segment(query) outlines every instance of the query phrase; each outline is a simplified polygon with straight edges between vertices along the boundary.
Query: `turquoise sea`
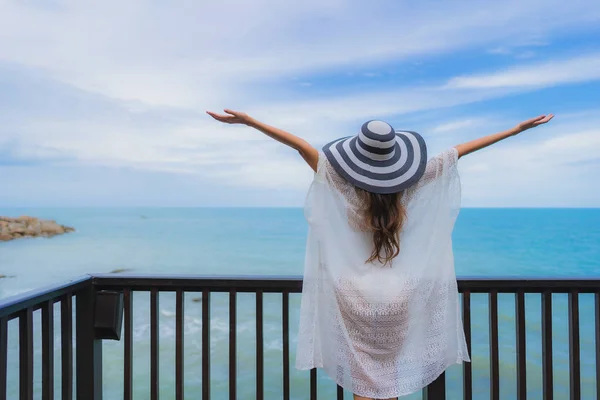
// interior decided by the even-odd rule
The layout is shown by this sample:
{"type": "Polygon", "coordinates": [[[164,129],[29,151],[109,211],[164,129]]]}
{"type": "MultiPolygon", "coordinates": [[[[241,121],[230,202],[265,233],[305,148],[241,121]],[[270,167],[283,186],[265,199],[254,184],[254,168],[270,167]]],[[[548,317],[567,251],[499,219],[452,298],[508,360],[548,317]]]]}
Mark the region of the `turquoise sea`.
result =
{"type": "MultiPolygon", "coordinates": [[[[105,273],[125,267],[130,273],[232,275],[301,275],[307,226],[300,208],[242,209],[175,208],[33,209],[0,208],[0,215],[16,216],[25,214],[52,219],[78,229],[75,233],[49,239],[27,239],[0,244],[0,274],[9,276],[0,280],[0,299],[9,296],[87,273],[105,273]]],[[[600,273],[600,209],[462,209],[453,236],[457,275],[462,276],[519,276],[598,277],[600,273]]],[[[227,399],[228,355],[228,296],[215,293],[211,303],[211,386],[214,399],[227,399]]],[[[254,300],[251,294],[238,295],[238,399],[255,399],[254,300]]],[[[281,338],[281,300],[279,295],[269,293],[265,298],[265,391],[267,399],[280,399],[282,391],[281,338]]],[[[199,294],[187,292],[185,308],[185,368],[186,398],[198,399],[201,387],[201,303],[193,301],[199,294]]],[[[472,295],[474,399],[489,398],[488,335],[487,295],[472,295]]],[[[149,330],[148,293],[137,293],[134,298],[134,394],[136,399],[149,399],[149,330]]],[[[501,399],[516,399],[514,298],[510,295],[499,295],[500,325],[501,399]]],[[[174,398],[174,294],[160,294],[160,377],[161,399],[174,398]]],[[[555,295],[553,326],[555,399],[567,399],[569,394],[567,303],[566,295],[555,295]]],[[[541,399],[541,308],[539,296],[526,295],[528,399],[541,399]]],[[[580,295],[582,399],[595,399],[595,345],[592,295],[580,295]]],[[[122,399],[123,350],[122,342],[106,341],[104,345],[104,399],[122,399]]],[[[9,399],[17,399],[18,373],[17,321],[12,321],[9,328],[9,399]]],[[[298,400],[308,398],[308,372],[294,370],[292,365],[292,397],[298,400]]],[[[447,370],[448,399],[460,399],[462,394],[461,367],[455,366],[447,370]]],[[[291,358],[294,363],[299,296],[291,296],[291,358]]],[[[325,375],[319,373],[319,399],[335,398],[335,386],[325,375]]],[[[38,389],[41,371],[39,362],[34,366],[38,389]]],[[[40,336],[36,334],[36,357],[40,356],[40,336]]],[[[36,312],[33,323],[39,324],[40,315],[36,312]]],[[[60,361],[57,356],[55,371],[60,371],[60,361]]],[[[56,394],[61,392],[57,379],[56,394]]]]}

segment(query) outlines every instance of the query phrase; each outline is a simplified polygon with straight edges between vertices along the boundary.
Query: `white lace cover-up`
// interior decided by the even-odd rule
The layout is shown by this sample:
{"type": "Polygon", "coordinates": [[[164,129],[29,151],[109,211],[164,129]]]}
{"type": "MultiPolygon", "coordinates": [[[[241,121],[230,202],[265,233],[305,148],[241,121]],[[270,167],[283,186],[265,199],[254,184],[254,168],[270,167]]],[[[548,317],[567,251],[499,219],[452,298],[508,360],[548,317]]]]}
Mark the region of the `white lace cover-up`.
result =
{"type": "Polygon", "coordinates": [[[364,262],[370,257],[373,245],[371,233],[367,232],[361,219],[362,200],[358,191],[335,172],[324,155],[320,153],[318,168],[306,199],[305,215],[309,224],[299,330],[296,366],[300,369],[322,368],[340,386],[360,396],[383,399],[406,395],[420,390],[438,377],[449,365],[469,360],[461,318],[453,257],[451,235],[460,207],[460,183],[457,167],[458,152],[453,148],[429,160],[424,177],[403,194],[407,215],[400,237],[400,253],[389,266],[364,262]]]}

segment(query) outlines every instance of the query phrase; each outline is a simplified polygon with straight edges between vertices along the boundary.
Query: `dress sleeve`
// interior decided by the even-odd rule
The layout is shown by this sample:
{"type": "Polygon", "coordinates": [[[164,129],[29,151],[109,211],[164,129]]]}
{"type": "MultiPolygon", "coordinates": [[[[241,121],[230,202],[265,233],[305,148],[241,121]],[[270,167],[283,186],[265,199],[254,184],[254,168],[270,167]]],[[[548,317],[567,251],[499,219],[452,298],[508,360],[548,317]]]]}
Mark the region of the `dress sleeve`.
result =
{"type": "Polygon", "coordinates": [[[406,197],[408,201],[423,187],[447,175],[456,171],[458,159],[458,150],[454,147],[446,150],[432,158],[427,162],[426,169],[420,180],[406,191],[406,197]]]}
{"type": "Polygon", "coordinates": [[[317,170],[315,173],[314,177],[315,181],[320,182],[324,182],[325,180],[326,171],[327,167],[327,159],[324,153],[320,151],[318,154],[318,159],[317,170]]]}
{"type": "Polygon", "coordinates": [[[317,173],[323,173],[327,159],[325,155],[321,150],[318,154],[318,158],[317,173]]]}

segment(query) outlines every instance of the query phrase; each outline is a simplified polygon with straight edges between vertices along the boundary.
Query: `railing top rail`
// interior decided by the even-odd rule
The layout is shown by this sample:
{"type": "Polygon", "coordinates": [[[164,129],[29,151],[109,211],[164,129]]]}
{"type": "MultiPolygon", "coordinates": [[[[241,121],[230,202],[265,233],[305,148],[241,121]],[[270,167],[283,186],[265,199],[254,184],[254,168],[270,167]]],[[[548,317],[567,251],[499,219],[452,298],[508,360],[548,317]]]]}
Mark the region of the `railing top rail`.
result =
{"type": "MultiPolygon", "coordinates": [[[[302,276],[225,276],[181,275],[146,275],[130,274],[124,275],[104,274],[87,275],[65,282],[30,291],[0,300],[0,318],[10,316],[29,307],[35,307],[44,302],[76,291],[92,284],[102,289],[117,289],[128,288],[139,291],[145,291],[155,288],[162,291],[173,291],[177,290],[196,291],[206,289],[216,292],[227,292],[231,290],[242,292],[254,292],[258,290],[268,293],[287,291],[291,293],[302,292],[302,276]]],[[[468,291],[472,293],[487,293],[494,291],[501,293],[513,293],[521,291],[527,293],[540,293],[544,292],[561,293],[576,291],[583,293],[591,293],[600,292],[600,278],[548,277],[458,277],[459,292],[468,291]]]]}
{"type": "Polygon", "coordinates": [[[206,289],[215,292],[227,292],[234,289],[240,292],[254,292],[258,290],[265,292],[279,292],[286,291],[299,293],[302,289],[302,276],[241,276],[237,275],[233,276],[179,275],[156,275],[94,274],[93,278],[94,284],[103,289],[117,289],[125,287],[135,290],[145,291],[155,288],[162,291],[172,291],[176,290],[195,291],[206,289]]]}
{"type": "Polygon", "coordinates": [[[6,317],[10,317],[14,314],[31,307],[35,307],[47,301],[58,298],[66,294],[73,293],[87,286],[91,285],[93,281],[91,275],[86,275],[71,280],[29,291],[9,297],[0,300],[0,318],[6,317]]]}
{"type": "MultiPolygon", "coordinates": [[[[127,287],[133,290],[148,290],[155,288],[164,291],[182,290],[189,291],[197,291],[203,289],[219,292],[232,290],[252,292],[259,290],[266,292],[279,292],[283,291],[300,292],[302,288],[302,276],[227,276],[183,275],[143,275],[131,274],[125,275],[103,274],[93,275],[94,284],[103,289],[116,289],[127,287]]],[[[591,293],[600,291],[600,278],[569,277],[458,277],[459,292],[468,291],[472,293],[487,293],[491,291],[496,291],[500,293],[514,293],[520,291],[528,293],[540,293],[548,291],[555,293],[567,293],[575,290],[584,293],[591,293]]]]}
{"type": "Polygon", "coordinates": [[[517,292],[534,293],[541,293],[545,292],[558,293],[565,293],[576,291],[583,293],[594,293],[600,291],[600,277],[515,277],[458,277],[458,287],[461,292],[468,291],[472,293],[487,293],[491,291],[496,291],[500,293],[513,293],[517,292]]]}

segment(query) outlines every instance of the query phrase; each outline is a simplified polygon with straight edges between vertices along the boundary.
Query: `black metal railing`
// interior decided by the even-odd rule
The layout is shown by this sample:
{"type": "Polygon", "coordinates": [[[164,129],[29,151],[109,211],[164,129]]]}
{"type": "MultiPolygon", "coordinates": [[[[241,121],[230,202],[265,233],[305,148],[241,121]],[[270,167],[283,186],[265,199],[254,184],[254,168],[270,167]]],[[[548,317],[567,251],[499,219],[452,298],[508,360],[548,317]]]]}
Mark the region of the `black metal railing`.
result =
{"type": "Polygon", "coordinates": [[[19,398],[28,400],[34,398],[34,336],[33,313],[41,309],[42,354],[41,359],[42,378],[41,387],[42,400],[54,399],[54,352],[55,348],[54,337],[54,303],[60,303],[61,361],[61,391],[63,400],[72,400],[74,379],[73,368],[73,339],[76,344],[76,368],[78,372],[77,391],[77,398],[90,398],[86,386],[94,387],[93,376],[90,372],[97,367],[98,359],[94,358],[96,354],[90,352],[94,341],[90,332],[93,322],[93,316],[90,312],[93,306],[94,294],[93,280],[90,275],[65,283],[52,286],[0,301],[0,400],[7,400],[8,351],[8,322],[18,318],[19,375],[19,398]],[[73,338],[73,296],[76,296],[76,337],[73,338]]]}
{"type": "MultiPolygon", "coordinates": [[[[264,332],[264,293],[281,294],[282,389],[283,399],[290,400],[290,295],[302,292],[302,280],[298,277],[270,277],[128,276],[111,274],[89,276],[0,301],[0,400],[7,400],[8,340],[8,322],[18,318],[19,399],[30,400],[34,395],[34,324],[33,313],[41,309],[41,395],[44,400],[54,399],[54,349],[55,304],[60,303],[61,399],[71,400],[75,388],[76,399],[102,399],[102,341],[98,337],[96,312],[98,293],[108,291],[123,293],[123,399],[130,400],[133,396],[133,292],[149,292],[150,348],[150,399],[159,399],[159,299],[162,292],[175,292],[175,399],[184,399],[184,375],[184,310],[186,292],[201,293],[202,310],[201,339],[202,354],[201,365],[202,386],[201,399],[209,399],[211,395],[211,355],[210,350],[211,336],[211,294],[224,292],[228,298],[229,399],[237,399],[238,293],[253,293],[255,298],[256,399],[263,399],[265,395],[264,332]],[[75,337],[73,337],[73,297],[75,297],[75,337]],[[73,365],[73,348],[76,354],[73,365]]],[[[520,400],[527,399],[526,312],[526,294],[538,294],[541,302],[542,388],[544,399],[554,399],[552,295],[558,293],[568,294],[569,397],[573,400],[581,399],[579,294],[594,294],[594,330],[596,381],[596,397],[600,400],[600,279],[509,279],[463,278],[458,281],[462,299],[463,320],[469,353],[472,345],[472,295],[487,294],[489,322],[489,398],[500,400],[500,386],[498,294],[514,294],[515,315],[516,397],[520,400]]],[[[423,399],[446,399],[446,376],[443,374],[423,391],[423,399]]],[[[464,363],[462,374],[462,397],[466,400],[477,398],[473,392],[473,369],[470,363],[464,363]]],[[[317,370],[309,373],[308,398],[318,399],[317,370]]],[[[338,400],[345,396],[339,385],[336,391],[338,400]]]]}

